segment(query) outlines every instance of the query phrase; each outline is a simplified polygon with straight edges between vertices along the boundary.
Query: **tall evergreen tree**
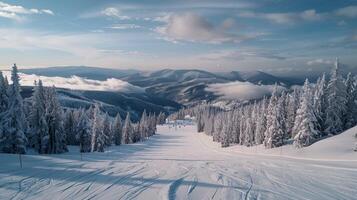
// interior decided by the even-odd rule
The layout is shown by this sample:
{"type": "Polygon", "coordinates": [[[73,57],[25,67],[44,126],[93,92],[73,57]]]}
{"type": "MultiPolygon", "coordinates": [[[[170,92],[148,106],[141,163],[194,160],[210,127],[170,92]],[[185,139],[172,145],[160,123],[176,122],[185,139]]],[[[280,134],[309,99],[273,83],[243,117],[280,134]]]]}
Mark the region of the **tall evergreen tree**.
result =
{"type": "Polygon", "coordinates": [[[143,139],[148,138],[149,136],[149,124],[150,122],[146,113],[146,110],[144,110],[144,113],[143,111],[142,116],[139,123],[139,128],[140,138],[143,139]]]}
{"type": "Polygon", "coordinates": [[[111,128],[111,122],[108,114],[106,113],[105,113],[103,121],[103,132],[104,146],[111,146],[113,140],[111,128]]]}
{"type": "Polygon", "coordinates": [[[5,80],[1,71],[0,72],[0,115],[8,109],[9,102],[8,95],[8,85],[5,80]]]}
{"type": "Polygon", "coordinates": [[[53,154],[61,153],[69,151],[68,150],[66,144],[66,135],[64,134],[63,121],[63,111],[60,105],[56,96],[56,91],[55,87],[51,87],[53,88],[48,89],[47,95],[46,108],[46,119],[48,127],[48,138],[47,149],[46,153],[53,154]]]}
{"type": "Polygon", "coordinates": [[[293,129],[296,116],[296,112],[298,108],[300,103],[299,94],[298,89],[297,91],[296,87],[290,95],[288,95],[287,110],[287,119],[286,123],[287,133],[288,133],[290,138],[293,138],[293,129]]]}
{"type": "Polygon", "coordinates": [[[95,104],[93,111],[92,123],[91,132],[91,152],[98,151],[104,151],[104,144],[103,131],[103,127],[102,118],[99,106],[98,104],[95,104]]]}
{"type": "Polygon", "coordinates": [[[255,138],[255,144],[257,144],[258,145],[263,143],[264,139],[264,133],[266,129],[266,98],[264,97],[260,104],[259,109],[259,113],[257,118],[255,131],[255,135],[254,140],[255,138]]]}
{"type": "Polygon", "coordinates": [[[344,127],[344,120],[343,118],[346,112],[347,94],[347,89],[340,71],[339,66],[338,59],[336,59],[335,67],[332,72],[330,80],[327,86],[327,106],[326,110],[325,131],[330,134],[336,134],[342,131],[344,127]]]}
{"type": "Polygon", "coordinates": [[[316,127],[317,125],[317,119],[316,119],[312,104],[312,96],[308,80],[306,80],[304,86],[301,104],[297,112],[294,129],[293,129],[295,134],[294,141],[294,145],[297,147],[302,147],[307,146],[311,144],[315,141],[319,134],[316,127]]]}
{"type": "Polygon", "coordinates": [[[347,76],[345,84],[346,85],[347,97],[346,107],[348,111],[346,112],[344,117],[345,121],[345,129],[348,129],[356,125],[357,123],[356,118],[357,120],[357,88],[356,81],[350,72],[347,76]]]}
{"type": "Polygon", "coordinates": [[[322,134],[325,128],[326,110],[326,81],[325,74],[323,74],[323,75],[317,82],[314,93],[313,98],[313,108],[316,118],[318,122],[318,127],[317,127],[321,134],[322,134]]]}
{"type": "Polygon", "coordinates": [[[125,120],[122,132],[123,136],[123,140],[124,144],[127,144],[132,143],[132,139],[131,135],[132,136],[134,131],[133,130],[133,129],[130,118],[130,113],[128,112],[125,120]]]}
{"type": "Polygon", "coordinates": [[[90,121],[86,113],[82,108],[79,113],[79,117],[78,122],[75,129],[77,133],[76,138],[79,142],[80,148],[80,152],[84,153],[85,152],[90,152],[91,150],[91,126],[90,121]]]}
{"type": "Polygon", "coordinates": [[[277,85],[275,85],[272,95],[270,98],[269,104],[267,110],[267,125],[266,127],[264,143],[265,147],[270,148],[281,146],[282,144],[284,133],[282,125],[280,122],[281,118],[280,113],[279,113],[282,106],[283,105],[279,105],[279,100],[277,88],[277,85]]]}
{"type": "Polygon", "coordinates": [[[118,113],[114,120],[113,125],[112,131],[113,133],[114,141],[115,145],[120,145],[122,142],[122,128],[123,130],[122,120],[119,113],[118,113]]]}
{"type": "Polygon", "coordinates": [[[45,88],[44,88],[41,80],[39,80],[35,86],[32,98],[32,105],[31,107],[29,120],[31,136],[29,138],[30,146],[34,147],[39,153],[46,153],[47,144],[46,144],[44,140],[49,137],[48,136],[48,125],[46,119],[45,112],[46,114],[46,101],[45,88]]]}
{"type": "Polygon", "coordinates": [[[16,64],[15,63],[12,69],[12,74],[11,78],[12,80],[12,84],[9,88],[9,104],[8,108],[2,115],[1,120],[2,118],[1,126],[3,131],[3,135],[1,147],[3,152],[10,153],[18,153],[22,154],[26,153],[27,138],[24,132],[26,129],[26,119],[24,113],[23,106],[23,102],[22,98],[20,94],[20,87],[18,71],[16,64]]]}
{"type": "Polygon", "coordinates": [[[77,134],[75,130],[77,124],[76,121],[73,110],[67,110],[64,114],[64,131],[66,135],[67,144],[72,145],[78,145],[79,143],[76,137],[77,134]]]}

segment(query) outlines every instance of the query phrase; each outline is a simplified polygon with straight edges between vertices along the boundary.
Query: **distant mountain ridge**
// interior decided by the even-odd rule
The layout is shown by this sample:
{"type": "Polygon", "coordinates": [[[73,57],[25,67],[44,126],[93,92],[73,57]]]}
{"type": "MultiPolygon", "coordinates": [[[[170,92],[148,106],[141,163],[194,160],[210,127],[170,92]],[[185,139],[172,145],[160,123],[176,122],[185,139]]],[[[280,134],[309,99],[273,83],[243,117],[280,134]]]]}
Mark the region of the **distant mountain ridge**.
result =
{"type": "Polygon", "coordinates": [[[110,69],[91,67],[82,67],[59,67],[45,68],[27,69],[21,70],[21,72],[46,76],[52,76],[69,77],[74,75],[85,78],[97,80],[105,80],[109,78],[117,78],[128,82],[131,84],[144,88],[148,94],[162,98],[168,99],[184,105],[194,104],[203,100],[208,101],[216,100],[219,97],[205,89],[209,84],[222,83],[226,83],[234,81],[239,81],[243,82],[247,81],[256,84],[272,85],[276,83],[284,86],[291,85],[288,80],[260,71],[236,71],[221,73],[215,73],[202,70],[188,69],[166,69],[150,72],[134,70],[110,69]]]}

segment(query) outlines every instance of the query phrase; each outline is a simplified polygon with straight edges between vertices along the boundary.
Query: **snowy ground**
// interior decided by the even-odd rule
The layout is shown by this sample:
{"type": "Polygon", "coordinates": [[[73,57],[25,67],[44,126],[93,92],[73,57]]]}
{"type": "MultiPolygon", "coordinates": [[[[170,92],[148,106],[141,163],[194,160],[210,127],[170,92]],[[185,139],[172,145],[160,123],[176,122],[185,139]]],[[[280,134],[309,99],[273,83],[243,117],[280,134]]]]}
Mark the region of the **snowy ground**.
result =
{"type": "Polygon", "coordinates": [[[317,143],[303,151],[297,151],[289,146],[271,151],[264,150],[260,147],[242,148],[237,146],[221,149],[218,144],[211,142],[209,137],[196,133],[194,126],[189,126],[175,129],[164,126],[158,129],[159,134],[142,143],[111,148],[105,153],[84,154],[82,161],[74,146],[69,153],[60,155],[24,155],[24,168],[20,170],[17,155],[0,154],[0,199],[138,199],[285,199],[356,199],[357,177],[357,153],[347,151],[351,147],[346,147],[341,143],[346,142],[353,144],[352,132],[357,131],[357,127],[342,135],[335,141],[329,139],[317,143]]]}

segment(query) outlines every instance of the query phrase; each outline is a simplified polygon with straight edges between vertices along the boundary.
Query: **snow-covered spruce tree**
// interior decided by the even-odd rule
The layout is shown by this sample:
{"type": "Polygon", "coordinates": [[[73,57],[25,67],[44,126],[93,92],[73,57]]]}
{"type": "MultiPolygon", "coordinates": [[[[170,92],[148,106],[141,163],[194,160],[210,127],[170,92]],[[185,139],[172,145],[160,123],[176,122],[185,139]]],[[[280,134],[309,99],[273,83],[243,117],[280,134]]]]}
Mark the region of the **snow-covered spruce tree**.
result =
{"type": "Polygon", "coordinates": [[[203,132],[204,130],[204,126],[203,115],[202,117],[203,113],[201,112],[199,112],[196,119],[197,121],[197,132],[203,132]]]}
{"type": "Polygon", "coordinates": [[[133,128],[130,118],[130,113],[128,112],[125,120],[122,132],[123,137],[122,140],[124,144],[127,144],[132,143],[132,137],[134,130],[133,132],[133,128]]]}
{"type": "Polygon", "coordinates": [[[289,139],[290,137],[287,133],[287,108],[286,101],[287,95],[285,91],[282,91],[282,93],[280,97],[279,96],[278,105],[279,110],[278,110],[280,118],[280,122],[282,129],[284,133],[283,138],[285,140],[289,139]]]}
{"type": "Polygon", "coordinates": [[[262,144],[264,140],[264,133],[266,129],[266,98],[265,96],[261,102],[260,101],[258,112],[256,124],[255,131],[255,138],[254,136],[255,144],[257,145],[262,144]]]}
{"type": "Polygon", "coordinates": [[[318,124],[317,128],[320,132],[322,135],[325,128],[325,126],[326,112],[325,114],[326,106],[326,81],[325,74],[323,74],[322,77],[319,78],[316,84],[313,96],[313,108],[318,124]]]}
{"type": "Polygon", "coordinates": [[[293,130],[295,134],[294,141],[294,145],[299,148],[302,147],[308,146],[314,142],[319,135],[317,128],[317,119],[316,119],[312,104],[312,95],[310,90],[310,86],[308,80],[306,80],[303,89],[303,93],[301,103],[299,108],[297,112],[295,123],[293,130]]]}
{"type": "Polygon", "coordinates": [[[165,124],[166,119],[166,115],[162,112],[160,112],[157,118],[158,118],[158,124],[160,125],[165,124]]]}
{"type": "Polygon", "coordinates": [[[91,152],[97,151],[102,152],[104,152],[105,140],[103,132],[103,118],[98,104],[95,104],[93,111],[93,115],[91,131],[91,152]]]}
{"type": "Polygon", "coordinates": [[[230,140],[229,142],[231,135],[230,137],[231,129],[230,124],[228,120],[230,116],[229,113],[226,113],[222,116],[225,123],[223,125],[219,140],[220,140],[222,148],[223,147],[228,147],[230,143],[230,140]]]}
{"type": "Polygon", "coordinates": [[[245,126],[245,132],[244,145],[250,147],[248,146],[252,146],[254,143],[254,123],[252,122],[252,118],[250,117],[248,117],[245,122],[246,123],[245,126]]]}
{"type": "Polygon", "coordinates": [[[45,88],[44,88],[41,80],[39,80],[36,84],[34,90],[32,98],[32,104],[30,110],[30,114],[29,121],[31,136],[30,134],[29,140],[30,146],[35,148],[40,154],[42,153],[46,153],[47,146],[48,132],[48,125],[46,119],[46,99],[45,88]]]}
{"type": "Polygon", "coordinates": [[[88,117],[86,112],[82,109],[79,112],[79,117],[78,122],[76,125],[75,130],[77,134],[76,137],[77,141],[79,141],[80,148],[80,152],[84,153],[85,152],[90,152],[91,150],[91,126],[90,121],[88,117]]]}
{"type": "Polygon", "coordinates": [[[344,121],[345,127],[343,128],[348,129],[356,125],[357,123],[356,118],[357,120],[357,88],[356,81],[350,72],[347,76],[345,83],[347,92],[347,101],[346,103],[347,111],[344,116],[345,122],[344,121]]]}
{"type": "Polygon", "coordinates": [[[246,135],[245,137],[246,131],[245,133],[246,129],[245,128],[246,124],[245,122],[247,117],[246,114],[246,108],[243,107],[242,110],[241,115],[241,119],[239,123],[240,134],[239,137],[239,143],[240,145],[244,145],[245,139],[246,135]]]}
{"type": "Polygon", "coordinates": [[[77,133],[75,131],[76,125],[77,123],[75,119],[74,112],[73,110],[67,110],[64,114],[64,131],[66,135],[67,144],[70,145],[78,145],[79,143],[77,139],[76,138],[77,133]]]}
{"type": "Polygon", "coordinates": [[[2,117],[4,116],[4,112],[7,111],[9,102],[8,99],[8,85],[5,81],[5,80],[1,71],[0,72],[0,153],[2,150],[2,145],[4,145],[2,141],[5,140],[5,135],[4,137],[1,121],[2,123],[2,117]]]}
{"type": "Polygon", "coordinates": [[[140,141],[140,124],[138,123],[132,123],[133,132],[132,137],[132,143],[135,143],[140,141]]]}
{"type": "Polygon", "coordinates": [[[5,112],[8,108],[9,103],[8,94],[8,84],[3,76],[2,72],[0,70],[0,115],[1,117],[1,113],[5,112]]]}
{"type": "Polygon", "coordinates": [[[287,133],[289,136],[289,138],[293,138],[293,134],[292,131],[293,129],[296,116],[296,112],[299,106],[300,102],[299,95],[300,97],[298,90],[295,88],[292,93],[291,92],[288,96],[287,109],[286,107],[287,112],[287,116],[286,125],[287,133]]]}
{"type": "Polygon", "coordinates": [[[122,124],[122,120],[119,113],[118,113],[114,120],[113,124],[112,129],[114,140],[114,144],[116,145],[120,145],[122,142],[122,130],[123,126],[122,124]]]}
{"type": "Polygon", "coordinates": [[[2,151],[6,153],[17,153],[22,154],[26,153],[27,138],[24,132],[26,129],[26,124],[27,126],[26,119],[24,113],[23,106],[23,102],[22,98],[20,94],[20,88],[18,72],[16,64],[13,65],[12,72],[12,85],[9,86],[9,103],[8,108],[5,112],[1,113],[1,117],[2,137],[0,146],[2,151]]]}
{"type": "Polygon", "coordinates": [[[284,144],[284,136],[286,135],[286,131],[284,126],[283,123],[284,119],[283,112],[283,106],[282,101],[279,101],[279,98],[277,89],[277,85],[275,85],[269,104],[267,112],[267,128],[265,132],[265,135],[264,144],[266,148],[273,148],[281,146],[284,144]]]}
{"type": "Polygon", "coordinates": [[[327,105],[326,112],[325,129],[326,133],[331,134],[337,134],[343,131],[344,125],[344,121],[343,116],[344,118],[347,108],[346,109],[347,97],[347,90],[342,76],[340,72],[339,66],[338,59],[336,59],[335,67],[332,71],[331,77],[328,83],[327,88],[327,105]]]}
{"type": "Polygon", "coordinates": [[[156,132],[157,131],[156,127],[157,123],[157,119],[155,114],[151,114],[150,112],[149,119],[149,137],[153,136],[156,132]]]}
{"type": "Polygon", "coordinates": [[[149,128],[150,122],[146,113],[146,110],[144,110],[142,114],[142,116],[139,122],[139,128],[140,138],[141,140],[145,139],[149,137],[149,128]]]}
{"type": "Polygon", "coordinates": [[[111,121],[109,116],[106,112],[104,115],[103,123],[102,121],[103,125],[103,131],[104,145],[105,147],[110,146],[111,146],[113,139],[111,128],[111,121]]]}
{"type": "Polygon", "coordinates": [[[220,142],[220,135],[223,129],[223,123],[224,125],[223,117],[223,113],[218,113],[215,118],[214,125],[214,130],[215,128],[213,135],[213,141],[218,142],[220,142]]]}
{"type": "MultiPolygon", "coordinates": [[[[48,127],[48,133],[47,148],[45,153],[52,154],[62,153],[68,151],[66,144],[66,136],[64,132],[63,123],[63,111],[59,103],[56,95],[56,91],[55,87],[53,87],[48,89],[46,93],[46,120],[48,127]]],[[[46,142],[46,138],[44,142],[45,144],[46,142]]]]}

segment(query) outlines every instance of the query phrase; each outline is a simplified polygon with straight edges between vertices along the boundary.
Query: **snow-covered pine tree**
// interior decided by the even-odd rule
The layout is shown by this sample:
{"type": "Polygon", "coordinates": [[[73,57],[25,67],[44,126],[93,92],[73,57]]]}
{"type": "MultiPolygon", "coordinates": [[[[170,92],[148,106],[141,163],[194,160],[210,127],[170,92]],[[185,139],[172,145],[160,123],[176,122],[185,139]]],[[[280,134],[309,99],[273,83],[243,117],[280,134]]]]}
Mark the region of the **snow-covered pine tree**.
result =
{"type": "Polygon", "coordinates": [[[47,148],[46,153],[50,154],[54,154],[66,152],[68,151],[66,144],[66,135],[64,134],[63,121],[63,111],[59,103],[56,95],[56,91],[55,87],[54,87],[47,89],[46,96],[46,119],[48,127],[48,133],[47,148]]]}
{"type": "Polygon", "coordinates": [[[313,108],[317,121],[318,121],[317,128],[319,131],[322,135],[325,128],[325,121],[326,117],[325,113],[326,105],[326,81],[325,74],[323,74],[321,78],[319,78],[316,84],[313,96],[313,108]]]}
{"type": "Polygon", "coordinates": [[[214,130],[215,128],[213,135],[213,141],[218,142],[220,142],[220,135],[223,129],[223,123],[224,125],[223,118],[223,113],[218,113],[215,118],[214,125],[214,130]]]}
{"type": "Polygon", "coordinates": [[[326,110],[325,131],[329,134],[337,134],[343,131],[344,125],[344,118],[347,108],[346,109],[347,97],[347,89],[340,71],[339,66],[338,60],[336,58],[335,67],[332,71],[331,77],[328,83],[327,88],[327,106],[326,110]]]}
{"type": "Polygon", "coordinates": [[[149,128],[150,122],[146,113],[146,110],[144,110],[142,114],[142,116],[139,122],[139,127],[140,139],[143,140],[149,137],[149,128]]]}
{"type": "Polygon", "coordinates": [[[3,131],[3,135],[1,141],[2,144],[0,146],[2,151],[8,153],[17,153],[22,154],[26,153],[27,138],[24,132],[26,129],[26,124],[27,126],[26,119],[24,114],[23,105],[23,100],[20,94],[20,87],[18,71],[16,64],[15,63],[12,69],[12,74],[11,78],[12,80],[12,84],[9,88],[9,105],[7,110],[1,114],[2,116],[1,126],[3,131]]]}
{"type": "Polygon", "coordinates": [[[203,113],[201,112],[199,112],[196,117],[197,123],[197,132],[203,132],[204,130],[204,126],[203,115],[202,117],[203,113]]]}
{"type": "Polygon", "coordinates": [[[296,116],[295,125],[293,129],[293,130],[295,134],[294,141],[294,145],[299,148],[302,147],[308,146],[314,142],[318,136],[319,134],[317,128],[317,119],[316,119],[312,104],[312,95],[310,90],[310,86],[308,80],[306,79],[303,89],[303,93],[301,103],[297,112],[296,116]]]}
{"type": "Polygon", "coordinates": [[[133,130],[132,139],[133,143],[135,143],[140,141],[140,136],[141,138],[140,133],[140,124],[138,123],[132,123],[133,130]]]}
{"type": "Polygon", "coordinates": [[[5,81],[5,80],[1,71],[0,72],[0,115],[1,117],[1,113],[5,112],[8,108],[9,101],[8,96],[8,85],[5,81]]]}
{"type": "Polygon", "coordinates": [[[348,111],[346,112],[344,117],[345,121],[345,129],[348,129],[356,125],[357,123],[356,119],[357,117],[357,95],[356,80],[354,80],[354,78],[350,72],[347,76],[345,83],[347,92],[347,101],[346,106],[348,111]]]}
{"type": "Polygon", "coordinates": [[[48,127],[45,114],[46,114],[46,101],[45,88],[44,88],[41,80],[39,80],[36,84],[34,90],[32,98],[32,105],[31,105],[29,121],[31,136],[30,134],[29,140],[30,146],[35,148],[40,154],[42,153],[46,153],[47,145],[44,140],[47,140],[48,136],[48,127]]]}
{"type": "Polygon", "coordinates": [[[111,128],[111,121],[109,116],[107,112],[106,114],[105,112],[103,122],[102,121],[103,128],[103,134],[104,144],[105,148],[107,146],[111,146],[113,139],[111,128]]]}
{"type": "Polygon", "coordinates": [[[264,140],[264,133],[266,129],[266,98],[265,96],[261,102],[260,102],[257,121],[256,120],[255,135],[254,139],[256,145],[262,144],[264,140]]]}
{"type": "Polygon", "coordinates": [[[270,98],[267,110],[267,116],[266,114],[267,121],[266,130],[264,134],[264,143],[265,147],[271,148],[275,145],[272,144],[272,135],[275,133],[273,132],[280,128],[279,124],[280,123],[275,121],[279,120],[277,118],[277,110],[276,108],[278,104],[278,97],[277,84],[275,84],[272,94],[272,95],[270,98]]]}
{"type": "Polygon", "coordinates": [[[286,103],[287,95],[285,91],[282,91],[280,98],[279,96],[278,105],[278,110],[280,118],[279,118],[282,130],[284,132],[283,139],[285,140],[290,138],[290,137],[287,133],[287,109],[286,111],[287,106],[286,103]]]}
{"type": "Polygon", "coordinates": [[[102,152],[104,151],[104,145],[103,128],[103,121],[100,109],[99,104],[95,104],[94,108],[93,109],[91,132],[91,152],[97,151],[102,152]]]}
{"type": "Polygon", "coordinates": [[[293,138],[293,129],[296,116],[296,112],[300,104],[299,93],[297,89],[295,88],[292,93],[291,92],[288,96],[287,109],[287,118],[286,125],[287,133],[289,136],[289,138],[293,138]]]}
{"type": "Polygon", "coordinates": [[[231,131],[231,124],[228,119],[230,119],[230,113],[224,113],[223,118],[223,119],[225,123],[223,125],[222,131],[220,135],[220,140],[222,148],[223,147],[228,147],[230,143],[231,131]]]}
{"type": "Polygon", "coordinates": [[[79,142],[80,148],[80,152],[84,153],[85,152],[90,152],[91,150],[91,126],[90,121],[88,117],[86,112],[82,109],[79,112],[79,118],[75,128],[76,132],[77,133],[76,138],[79,142]]]}
{"type": "Polygon", "coordinates": [[[128,112],[125,120],[122,132],[123,138],[122,140],[124,144],[127,144],[132,143],[132,136],[134,131],[133,130],[133,129],[130,118],[130,113],[128,112]]]}
{"type": "Polygon", "coordinates": [[[249,117],[245,120],[246,125],[245,123],[245,132],[244,145],[250,147],[248,146],[252,146],[254,142],[254,125],[252,121],[252,119],[253,118],[249,117]]]}
{"type": "Polygon", "coordinates": [[[157,129],[156,130],[157,121],[156,116],[155,114],[151,114],[150,112],[149,116],[148,121],[149,119],[149,132],[148,136],[150,137],[154,135],[155,134],[157,129]]]}
{"type": "Polygon", "coordinates": [[[112,128],[112,131],[114,140],[114,144],[116,145],[120,145],[122,142],[122,128],[123,130],[122,120],[119,113],[118,113],[114,120],[112,128]]]}
{"type": "Polygon", "coordinates": [[[66,135],[67,144],[72,145],[78,145],[79,143],[77,139],[76,138],[77,133],[75,131],[76,126],[77,122],[75,121],[74,112],[73,110],[67,110],[64,114],[64,131],[66,135]]]}
{"type": "Polygon", "coordinates": [[[157,118],[158,118],[158,124],[160,125],[165,124],[166,118],[165,114],[162,112],[160,112],[157,118]]]}

